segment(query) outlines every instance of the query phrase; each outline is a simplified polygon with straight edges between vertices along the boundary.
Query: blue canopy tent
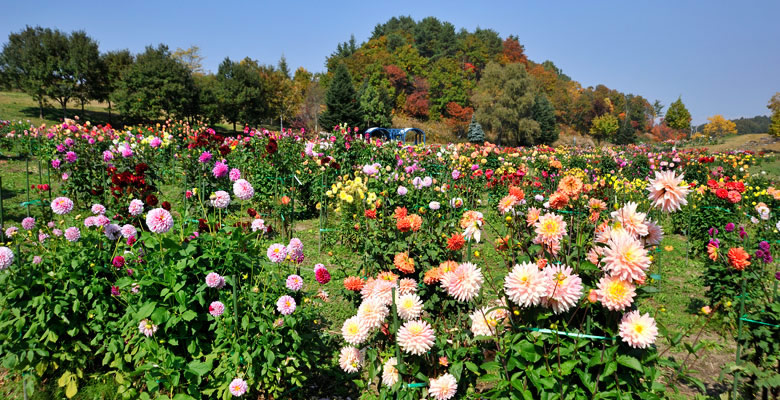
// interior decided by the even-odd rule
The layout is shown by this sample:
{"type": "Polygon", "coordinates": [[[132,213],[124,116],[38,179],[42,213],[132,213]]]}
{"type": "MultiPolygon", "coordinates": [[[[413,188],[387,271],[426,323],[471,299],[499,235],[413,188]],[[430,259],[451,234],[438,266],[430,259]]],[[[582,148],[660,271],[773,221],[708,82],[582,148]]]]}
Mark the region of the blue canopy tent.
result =
{"type": "Polygon", "coordinates": [[[368,134],[372,137],[380,136],[389,141],[392,140],[398,140],[406,143],[406,138],[407,134],[414,135],[414,145],[420,143],[424,144],[426,139],[424,131],[417,128],[408,128],[400,129],[376,127],[372,127],[364,132],[368,134]]]}

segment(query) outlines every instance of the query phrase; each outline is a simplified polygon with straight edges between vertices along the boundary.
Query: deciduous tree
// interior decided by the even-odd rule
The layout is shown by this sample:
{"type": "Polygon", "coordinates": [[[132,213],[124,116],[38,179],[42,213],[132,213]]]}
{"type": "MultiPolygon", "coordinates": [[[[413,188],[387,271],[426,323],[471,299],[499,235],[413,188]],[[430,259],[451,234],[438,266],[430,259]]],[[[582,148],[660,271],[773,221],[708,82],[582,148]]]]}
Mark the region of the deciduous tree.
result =
{"type": "Polygon", "coordinates": [[[709,136],[723,136],[737,133],[736,125],[734,122],[727,120],[721,115],[719,114],[708,118],[709,123],[704,126],[703,131],[704,135],[709,136]]]}
{"type": "Polygon", "coordinates": [[[504,66],[494,62],[487,65],[482,78],[479,82],[474,97],[474,103],[476,107],[476,119],[481,122],[484,127],[496,134],[498,143],[526,145],[532,145],[539,134],[540,130],[539,123],[533,119],[532,113],[536,92],[533,80],[527,73],[523,64],[516,63],[504,66]]]}
{"type": "Polygon", "coordinates": [[[596,138],[599,142],[610,138],[619,130],[619,120],[613,114],[604,114],[597,117],[592,120],[592,124],[590,130],[590,134],[596,138]]]}
{"type": "Polygon", "coordinates": [[[769,133],[774,136],[780,136],[780,92],[777,92],[770,100],[767,107],[772,111],[771,122],[769,128],[769,133]]]}

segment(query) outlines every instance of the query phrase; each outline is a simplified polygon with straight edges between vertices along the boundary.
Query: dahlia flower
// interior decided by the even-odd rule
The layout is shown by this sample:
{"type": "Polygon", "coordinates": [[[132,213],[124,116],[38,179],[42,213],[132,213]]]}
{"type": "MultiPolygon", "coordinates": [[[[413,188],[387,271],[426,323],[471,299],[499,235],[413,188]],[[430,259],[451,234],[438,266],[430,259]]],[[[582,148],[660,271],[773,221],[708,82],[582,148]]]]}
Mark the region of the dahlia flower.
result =
{"type": "Polygon", "coordinates": [[[144,208],[144,204],[141,200],[137,199],[133,199],[130,203],[128,208],[128,212],[133,216],[137,216],[141,214],[143,212],[144,208]]]}
{"type": "Polygon", "coordinates": [[[14,254],[12,250],[8,247],[2,246],[0,249],[0,271],[6,269],[12,265],[14,260],[14,254]]]}
{"type": "Polygon", "coordinates": [[[397,365],[397,360],[395,357],[391,357],[383,364],[382,371],[382,383],[387,386],[391,387],[396,384],[399,380],[399,373],[396,367],[397,365]]]}
{"type": "Polygon", "coordinates": [[[231,201],[230,195],[224,191],[220,190],[213,193],[210,197],[210,202],[213,207],[221,209],[228,207],[231,201]]]}
{"type": "Polygon", "coordinates": [[[170,213],[166,210],[162,208],[156,208],[148,212],[146,219],[146,222],[148,227],[151,232],[160,234],[168,232],[173,226],[174,222],[172,217],[170,213]]]}
{"type": "Polygon", "coordinates": [[[657,338],[658,332],[655,320],[647,313],[641,315],[637,309],[624,315],[619,325],[619,335],[623,341],[627,343],[631,347],[644,349],[653,344],[657,338]]]}
{"type": "Polygon", "coordinates": [[[276,304],[277,305],[277,309],[281,314],[286,315],[290,315],[295,311],[296,307],[296,302],[291,296],[285,295],[279,298],[276,304]]]}
{"type": "Polygon", "coordinates": [[[646,214],[637,212],[637,203],[632,202],[628,202],[621,208],[611,213],[612,218],[616,220],[624,230],[635,237],[642,237],[648,235],[648,227],[645,221],[646,217],[646,214]]]}
{"type": "Polygon", "coordinates": [[[552,282],[540,271],[536,264],[528,262],[515,265],[511,272],[506,276],[504,284],[505,292],[510,300],[522,307],[529,307],[539,305],[548,293],[552,282]]]}
{"type": "Polygon", "coordinates": [[[655,178],[650,180],[647,189],[649,193],[648,197],[651,201],[653,206],[660,209],[663,212],[671,212],[680,210],[682,206],[687,204],[686,197],[689,191],[688,187],[683,184],[684,174],[676,177],[674,171],[669,170],[665,171],[655,171],[655,178]]]}
{"type": "Polygon", "coordinates": [[[213,301],[209,306],[209,312],[212,316],[217,317],[221,316],[223,313],[225,308],[223,303],[219,301],[213,301]]]}
{"type": "Polygon", "coordinates": [[[454,376],[448,373],[445,373],[437,378],[429,379],[429,387],[428,391],[430,396],[436,400],[447,400],[453,398],[457,391],[458,385],[454,376]]]}
{"type": "Polygon", "coordinates": [[[294,291],[298,291],[302,288],[303,284],[303,279],[298,275],[292,274],[287,277],[286,281],[286,285],[287,289],[294,291]]]}
{"type": "Polygon", "coordinates": [[[143,319],[139,324],[139,332],[148,337],[150,337],[158,330],[158,326],[154,324],[150,321],[146,319],[143,319]]]}
{"type": "Polygon", "coordinates": [[[612,311],[622,311],[631,305],[636,294],[635,287],[630,281],[623,280],[617,277],[609,276],[604,276],[599,281],[595,292],[598,298],[606,308],[612,311]]]}
{"type": "Polygon", "coordinates": [[[64,215],[70,212],[73,208],[73,201],[66,197],[59,197],[52,200],[51,207],[54,213],[60,215],[64,215]]]}
{"type": "Polygon", "coordinates": [[[405,294],[407,295],[402,295],[396,299],[396,304],[398,316],[405,320],[418,319],[422,311],[423,304],[419,296],[415,294],[405,294]]]}
{"type": "Polygon", "coordinates": [[[564,265],[556,265],[554,266],[547,266],[543,271],[551,282],[548,295],[543,299],[543,303],[547,306],[551,307],[556,314],[568,311],[573,306],[578,302],[583,292],[582,279],[577,275],[572,273],[572,268],[564,265]]]}
{"type": "Polygon", "coordinates": [[[420,355],[428,351],[434,343],[435,338],[433,329],[428,322],[420,320],[414,321],[407,321],[398,329],[397,336],[398,344],[403,351],[415,355],[420,355]]]}
{"type": "Polygon", "coordinates": [[[234,195],[238,198],[242,200],[248,200],[252,198],[254,194],[254,189],[251,184],[247,181],[243,179],[239,179],[234,182],[233,189],[234,195]]]}
{"type": "Polygon", "coordinates": [[[365,324],[368,329],[372,329],[378,327],[382,324],[389,313],[388,307],[378,298],[369,297],[369,298],[363,300],[358,308],[357,317],[365,324]]]}
{"type": "Polygon", "coordinates": [[[75,242],[79,240],[80,238],[80,230],[76,227],[70,227],[65,230],[64,235],[67,240],[71,242],[75,242]]]}
{"type": "Polygon", "coordinates": [[[604,249],[604,269],[613,276],[626,280],[643,280],[651,262],[646,249],[642,246],[641,242],[626,231],[622,230],[616,230],[611,233],[606,249],[604,249]]]}
{"type": "Polygon", "coordinates": [[[342,369],[346,372],[350,373],[354,373],[358,371],[363,365],[365,361],[365,353],[359,350],[353,346],[347,346],[341,349],[339,359],[339,364],[342,369]]]}
{"type": "Polygon", "coordinates": [[[248,385],[243,379],[239,378],[234,378],[229,385],[229,390],[232,395],[236,397],[241,397],[246,393],[248,389],[248,385]]]}
{"type": "Polygon", "coordinates": [[[469,263],[463,263],[453,270],[444,274],[441,279],[441,284],[448,294],[452,296],[459,301],[468,301],[474,298],[478,295],[484,280],[481,270],[475,264],[469,263]]]}
{"type": "Polygon", "coordinates": [[[287,255],[287,247],[282,244],[277,243],[270,246],[267,251],[267,256],[269,260],[275,263],[280,263],[284,261],[287,255]]]}
{"type": "Polygon", "coordinates": [[[225,281],[223,277],[218,274],[214,272],[208,273],[205,280],[208,287],[213,288],[219,288],[217,289],[224,287],[225,283],[225,281]]]}
{"type": "Polygon", "coordinates": [[[354,316],[344,321],[341,332],[343,337],[346,342],[352,345],[358,345],[364,342],[369,337],[370,329],[366,324],[359,316],[354,316]]]}

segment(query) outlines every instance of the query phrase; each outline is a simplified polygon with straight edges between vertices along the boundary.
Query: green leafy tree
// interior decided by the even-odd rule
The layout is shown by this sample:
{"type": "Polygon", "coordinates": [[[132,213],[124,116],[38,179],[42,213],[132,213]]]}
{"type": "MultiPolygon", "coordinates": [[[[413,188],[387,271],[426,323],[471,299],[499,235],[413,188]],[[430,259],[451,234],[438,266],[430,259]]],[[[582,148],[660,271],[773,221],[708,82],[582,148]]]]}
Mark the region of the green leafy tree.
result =
{"type": "Polygon", "coordinates": [[[173,58],[167,46],[161,44],[156,48],[148,46],[145,51],[137,56],[136,61],[125,73],[116,93],[116,100],[118,108],[125,118],[146,120],[155,120],[162,117],[185,116],[197,98],[197,89],[189,69],[184,64],[173,58]]]}
{"type": "Polygon", "coordinates": [[[202,64],[205,57],[201,56],[199,46],[193,45],[187,49],[177,48],[177,50],[173,52],[172,57],[176,59],[186,66],[190,70],[193,75],[204,75],[204,70],[202,64]]]}
{"type": "Polygon", "coordinates": [[[484,144],[485,140],[485,136],[484,132],[480,123],[476,121],[476,115],[473,113],[471,121],[469,125],[467,137],[470,143],[484,144]]]}
{"type": "Polygon", "coordinates": [[[251,59],[245,59],[240,62],[233,61],[226,57],[219,67],[216,76],[216,93],[221,114],[224,119],[233,125],[234,132],[238,122],[253,124],[259,124],[263,118],[269,114],[268,95],[269,88],[264,83],[261,77],[261,67],[251,59]]]}
{"type": "Polygon", "coordinates": [[[678,99],[669,106],[666,113],[665,121],[668,126],[674,129],[688,132],[690,131],[691,115],[679,97],[678,99]]]}
{"type": "Polygon", "coordinates": [[[615,137],[615,143],[622,145],[634,143],[636,140],[636,131],[632,125],[631,121],[627,119],[621,124],[619,128],[615,137]]]}
{"type": "Polygon", "coordinates": [[[112,118],[113,101],[114,93],[118,88],[123,76],[132,65],[134,61],[133,55],[126,49],[123,50],[113,51],[101,55],[101,60],[104,67],[105,71],[98,87],[98,94],[94,97],[98,100],[107,102],[109,115],[109,124],[112,118]]]}
{"type": "Polygon", "coordinates": [[[617,132],[620,127],[619,120],[613,114],[604,114],[597,117],[592,120],[592,124],[590,130],[590,134],[596,138],[599,142],[610,138],[617,132]]]}
{"type": "Polygon", "coordinates": [[[212,74],[203,75],[199,74],[193,74],[193,79],[199,95],[198,100],[198,104],[197,115],[204,121],[208,123],[215,124],[220,122],[222,118],[219,101],[219,87],[216,75],[212,74]]]}
{"type": "Polygon", "coordinates": [[[767,107],[772,111],[771,122],[768,131],[771,135],[776,136],[780,136],[780,92],[777,92],[770,100],[767,107]]]}
{"type": "Polygon", "coordinates": [[[497,135],[498,144],[521,145],[533,145],[540,131],[539,123],[533,119],[532,113],[535,97],[535,88],[533,80],[527,72],[524,65],[520,63],[510,64],[505,66],[492,62],[486,66],[482,79],[478,83],[474,97],[474,102],[476,106],[476,119],[482,123],[484,127],[497,135]]]}
{"type": "Polygon", "coordinates": [[[335,71],[326,95],[325,102],[327,109],[319,118],[320,125],[329,130],[342,123],[347,123],[350,127],[357,126],[363,121],[363,117],[357,93],[353,84],[352,79],[345,65],[341,63],[336,66],[335,71]]]}
{"type": "Polygon", "coordinates": [[[532,114],[533,119],[539,124],[540,130],[539,136],[535,143],[536,144],[551,144],[558,139],[558,132],[556,124],[555,110],[545,94],[538,93],[535,99],[532,114]]]}
{"type": "Polygon", "coordinates": [[[67,46],[67,64],[59,70],[70,72],[71,76],[61,75],[60,87],[72,87],[73,97],[79,100],[83,114],[85,104],[91,99],[99,99],[101,95],[101,87],[107,73],[106,67],[102,62],[97,43],[82,31],[76,31],[69,35],[67,46]]]}
{"type": "Polygon", "coordinates": [[[34,27],[27,26],[23,31],[9,35],[8,41],[3,47],[0,57],[0,74],[5,85],[22,91],[29,95],[39,104],[39,118],[43,119],[43,108],[47,98],[47,91],[53,83],[58,61],[58,53],[54,51],[55,44],[62,41],[64,36],[60,31],[52,30],[48,28],[34,27]]]}

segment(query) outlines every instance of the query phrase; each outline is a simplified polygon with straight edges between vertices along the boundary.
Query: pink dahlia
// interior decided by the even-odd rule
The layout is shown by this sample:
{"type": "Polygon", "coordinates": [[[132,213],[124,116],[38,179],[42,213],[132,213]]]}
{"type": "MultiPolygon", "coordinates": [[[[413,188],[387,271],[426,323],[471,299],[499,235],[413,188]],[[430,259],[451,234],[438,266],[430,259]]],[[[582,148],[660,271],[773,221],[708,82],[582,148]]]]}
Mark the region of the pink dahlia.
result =
{"type": "Polygon", "coordinates": [[[551,282],[548,296],[544,299],[543,303],[547,306],[551,307],[556,314],[568,311],[572,307],[578,302],[582,295],[583,291],[582,280],[578,275],[572,273],[572,268],[564,265],[546,266],[543,272],[551,282]]]}
{"type": "Polygon", "coordinates": [[[158,326],[154,324],[150,321],[146,319],[143,319],[139,324],[139,332],[148,337],[150,337],[158,330],[158,326]]]}
{"type": "Polygon", "coordinates": [[[619,325],[619,335],[623,341],[632,347],[644,349],[653,344],[657,338],[658,332],[655,320],[647,313],[641,315],[637,309],[624,315],[619,325]]]}
{"type": "Polygon", "coordinates": [[[213,301],[209,306],[209,312],[212,316],[217,317],[221,316],[223,313],[225,308],[223,303],[219,301],[213,301]]]}
{"type": "Polygon", "coordinates": [[[12,250],[8,247],[2,246],[0,249],[0,271],[6,269],[12,265],[14,260],[14,254],[12,250]]]}
{"type": "Polygon", "coordinates": [[[303,284],[303,279],[298,275],[292,274],[287,277],[286,282],[286,287],[290,290],[294,291],[298,291],[302,288],[303,284]]]}
{"type": "Polygon", "coordinates": [[[401,278],[398,283],[399,289],[399,293],[402,295],[411,294],[416,293],[417,289],[417,283],[414,279],[410,278],[401,278]]]}
{"type": "Polygon", "coordinates": [[[267,233],[268,231],[268,227],[264,225],[264,220],[262,219],[257,218],[252,220],[251,226],[252,232],[256,232],[256,231],[260,230],[267,233]]]}
{"type": "Polygon", "coordinates": [[[646,214],[637,212],[637,203],[632,202],[628,202],[621,208],[611,213],[612,218],[619,222],[621,227],[626,231],[635,237],[647,236],[648,232],[648,227],[645,220],[646,218],[646,214]]]}
{"type": "Polygon", "coordinates": [[[102,205],[100,204],[93,204],[91,207],[91,212],[96,215],[102,215],[106,212],[106,208],[102,205]]]}
{"type": "Polygon", "coordinates": [[[388,305],[392,303],[392,289],[397,285],[393,282],[382,279],[370,279],[363,287],[361,290],[361,295],[363,299],[374,298],[378,300],[381,304],[388,305]]]}
{"type": "Polygon", "coordinates": [[[240,179],[241,178],[241,174],[240,170],[236,168],[232,168],[229,173],[229,179],[234,182],[240,179]]]}
{"type": "Polygon", "coordinates": [[[435,336],[433,330],[428,322],[420,320],[414,321],[407,321],[400,327],[397,333],[397,340],[401,349],[408,353],[415,355],[420,355],[428,351],[434,343],[435,336]]]}
{"type": "Polygon", "coordinates": [[[64,215],[70,212],[73,208],[73,201],[66,197],[59,197],[52,200],[51,207],[54,213],[60,215],[64,215]]]}
{"type": "Polygon", "coordinates": [[[522,307],[527,307],[536,306],[540,304],[545,296],[549,293],[549,289],[551,285],[551,281],[541,272],[536,264],[528,262],[523,263],[515,266],[510,273],[506,276],[504,284],[505,291],[510,300],[522,307]]]}
{"type": "Polygon", "coordinates": [[[267,251],[267,256],[272,262],[276,263],[280,263],[284,261],[287,255],[287,247],[282,244],[277,243],[270,246],[267,251]]]}
{"type": "Polygon", "coordinates": [[[370,329],[365,322],[361,320],[359,316],[354,316],[344,321],[342,328],[342,335],[345,341],[352,345],[360,345],[369,337],[370,329]]]}
{"type": "Polygon", "coordinates": [[[296,308],[296,304],[295,299],[288,295],[284,295],[279,298],[276,304],[277,305],[277,309],[281,314],[285,315],[289,315],[293,313],[296,308]]]}
{"type": "Polygon", "coordinates": [[[135,237],[137,235],[137,231],[135,227],[134,226],[129,224],[125,224],[119,231],[123,238],[127,239],[131,237],[135,237]]]}
{"type": "Polygon", "coordinates": [[[458,384],[454,376],[448,373],[446,373],[437,378],[429,379],[429,387],[428,391],[430,396],[436,400],[447,400],[453,398],[457,391],[458,384]]]}
{"type": "Polygon", "coordinates": [[[468,301],[474,298],[478,295],[484,280],[481,270],[475,264],[469,263],[463,263],[453,270],[444,274],[440,281],[442,286],[446,290],[448,294],[460,301],[468,301]]]}
{"type": "Polygon", "coordinates": [[[389,313],[389,308],[379,299],[374,297],[370,297],[363,300],[358,309],[357,315],[369,329],[372,329],[378,327],[382,324],[389,313]]]}
{"type": "Polygon", "coordinates": [[[405,294],[407,295],[402,295],[396,299],[396,305],[398,316],[405,320],[410,320],[419,318],[422,311],[423,305],[421,298],[416,294],[405,294]]]}
{"type": "Polygon", "coordinates": [[[477,309],[470,314],[471,325],[470,328],[471,332],[476,336],[492,336],[495,332],[500,322],[505,319],[507,314],[505,309],[498,309],[493,305],[477,309]]]}
{"type": "Polygon", "coordinates": [[[221,160],[223,161],[217,161],[214,166],[212,170],[213,176],[216,178],[221,178],[227,176],[229,172],[229,168],[227,164],[226,165],[225,160],[221,160]]]}
{"type": "Polygon", "coordinates": [[[248,386],[247,382],[240,378],[234,378],[229,385],[229,390],[232,395],[236,397],[240,397],[244,395],[248,390],[248,386]]]}
{"type": "Polygon", "coordinates": [[[221,209],[227,208],[231,201],[230,195],[226,191],[219,190],[210,196],[210,202],[213,207],[221,209]]]}
{"type": "Polygon", "coordinates": [[[499,211],[502,215],[513,210],[513,207],[519,203],[519,200],[515,196],[510,194],[506,196],[499,201],[498,208],[499,211]]]}
{"type": "Polygon", "coordinates": [[[383,364],[382,369],[382,382],[385,386],[390,387],[394,386],[399,380],[399,373],[397,369],[397,360],[395,357],[391,357],[383,364]]]}
{"type": "Polygon", "coordinates": [[[166,210],[162,208],[157,208],[152,210],[147,214],[146,221],[148,227],[151,232],[160,234],[168,232],[173,226],[174,222],[172,217],[170,213],[166,210]]]}
{"type": "Polygon", "coordinates": [[[554,244],[559,243],[563,236],[567,235],[567,225],[562,216],[552,213],[547,213],[547,214],[540,216],[534,225],[537,236],[534,238],[534,243],[547,245],[552,247],[554,244]]]}
{"type": "Polygon", "coordinates": [[[76,227],[70,227],[65,230],[64,235],[67,240],[71,242],[75,242],[79,240],[80,238],[80,230],[76,227]]]}
{"type": "Polygon", "coordinates": [[[642,239],[646,245],[652,246],[656,246],[660,244],[663,239],[664,233],[662,227],[652,220],[648,220],[647,223],[648,228],[648,232],[647,236],[643,237],[642,239]]]}
{"type": "Polygon", "coordinates": [[[254,194],[254,189],[251,184],[247,181],[243,179],[239,179],[234,182],[233,189],[234,195],[238,198],[242,200],[248,200],[252,198],[254,194]]]}
{"type": "Polygon", "coordinates": [[[645,277],[645,272],[650,267],[651,261],[646,250],[642,245],[642,243],[626,231],[622,230],[612,231],[610,239],[604,252],[604,269],[613,276],[626,280],[635,280],[642,281],[645,277]]]}
{"type": "Polygon", "coordinates": [[[137,199],[133,199],[130,203],[129,207],[128,208],[128,212],[133,216],[137,216],[141,214],[143,212],[144,208],[144,204],[141,200],[137,199]]]}
{"type": "Polygon", "coordinates": [[[616,277],[608,276],[604,276],[599,281],[595,293],[599,301],[608,309],[614,311],[622,311],[631,305],[636,294],[635,287],[631,282],[620,279],[616,277]]]}
{"type": "Polygon", "coordinates": [[[34,228],[35,224],[35,218],[31,217],[27,217],[22,220],[21,224],[22,228],[26,230],[30,230],[34,228]]]}
{"type": "Polygon", "coordinates": [[[224,278],[217,273],[213,272],[212,272],[208,274],[207,275],[205,279],[207,286],[211,288],[219,288],[217,289],[224,287],[225,283],[225,282],[224,278]]]}
{"type": "Polygon", "coordinates": [[[339,364],[342,369],[346,372],[350,373],[354,373],[358,371],[363,365],[365,361],[365,353],[359,350],[353,346],[347,346],[341,349],[339,359],[339,364]]]}
{"type": "Polygon", "coordinates": [[[655,171],[655,178],[650,180],[647,189],[649,193],[648,197],[651,201],[653,206],[664,212],[671,212],[680,210],[681,206],[687,204],[686,197],[689,191],[688,187],[683,182],[684,174],[676,177],[673,170],[663,171],[655,171]]]}

